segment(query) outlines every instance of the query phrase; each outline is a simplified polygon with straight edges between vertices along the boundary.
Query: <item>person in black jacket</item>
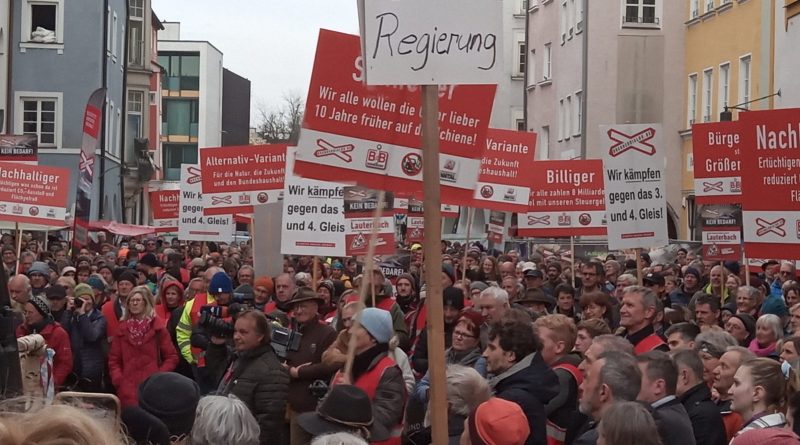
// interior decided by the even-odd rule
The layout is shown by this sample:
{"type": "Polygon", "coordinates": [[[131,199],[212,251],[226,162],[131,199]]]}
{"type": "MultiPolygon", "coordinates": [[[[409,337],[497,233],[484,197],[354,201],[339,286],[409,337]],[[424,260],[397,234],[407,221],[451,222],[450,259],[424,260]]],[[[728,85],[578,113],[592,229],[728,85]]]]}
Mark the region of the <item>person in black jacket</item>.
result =
{"type": "Polygon", "coordinates": [[[107,328],[107,322],[105,316],[96,308],[93,290],[87,284],[79,284],[75,290],[74,309],[66,313],[70,316],[69,335],[74,359],[73,372],[76,378],[76,390],[87,392],[102,392],[104,388],[104,382],[106,374],[107,350],[106,334],[107,328]]]}
{"type": "Polygon", "coordinates": [[[693,429],[696,445],[725,445],[727,441],[725,429],[721,414],[717,406],[711,399],[711,391],[702,379],[703,369],[703,363],[698,353],[693,350],[683,350],[676,353],[672,358],[678,371],[678,377],[676,389],[676,395],[688,413],[693,429]]]}
{"type": "Polygon", "coordinates": [[[677,369],[667,353],[659,351],[650,351],[635,357],[642,374],[640,391],[637,400],[650,404],[662,441],[663,445],[688,445],[695,444],[694,432],[687,411],[675,395],[677,383],[677,369]]]}
{"type": "Polygon", "coordinates": [[[268,320],[262,312],[251,310],[238,315],[235,325],[234,342],[236,353],[219,384],[218,394],[226,396],[232,394],[244,401],[259,424],[261,445],[283,443],[283,427],[288,394],[289,377],[288,373],[281,364],[270,344],[270,330],[268,320]]]}
{"type": "Polygon", "coordinates": [[[545,363],[540,353],[541,341],[533,330],[530,317],[524,311],[512,309],[498,322],[492,324],[489,334],[489,342],[483,355],[487,361],[487,372],[495,376],[488,382],[497,397],[517,403],[522,409],[529,423],[530,434],[524,445],[543,445],[547,444],[545,405],[559,392],[559,381],[557,376],[545,363]]]}

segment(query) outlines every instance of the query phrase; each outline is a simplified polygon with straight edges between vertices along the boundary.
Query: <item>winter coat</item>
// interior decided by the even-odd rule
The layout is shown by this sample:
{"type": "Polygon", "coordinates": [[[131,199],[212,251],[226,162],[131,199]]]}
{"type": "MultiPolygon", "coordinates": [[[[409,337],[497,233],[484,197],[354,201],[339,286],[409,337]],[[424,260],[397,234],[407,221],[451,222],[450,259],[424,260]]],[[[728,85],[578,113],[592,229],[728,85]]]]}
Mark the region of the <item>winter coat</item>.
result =
{"type": "Polygon", "coordinates": [[[232,363],[221,384],[220,395],[234,394],[247,405],[260,426],[260,441],[262,445],[283,443],[283,430],[289,383],[289,376],[287,372],[282,366],[270,345],[263,345],[255,349],[240,354],[232,363]]]}
{"type": "Polygon", "coordinates": [[[68,333],[56,322],[50,322],[38,332],[36,332],[24,324],[18,326],[16,332],[17,338],[36,333],[40,334],[44,339],[48,348],[53,349],[55,353],[53,361],[53,370],[54,384],[57,391],[62,387],[66,379],[72,371],[73,367],[73,354],[68,333]]]}
{"type": "Polygon", "coordinates": [[[179,291],[180,299],[176,308],[183,306],[184,302],[183,296],[184,292],[184,287],[180,282],[173,280],[168,280],[159,289],[158,298],[159,296],[158,303],[155,308],[157,316],[167,323],[170,321],[172,314],[175,308],[168,308],[166,303],[165,292],[169,287],[177,287],[179,291]]]}
{"type": "Polygon", "coordinates": [[[691,421],[687,412],[683,405],[676,398],[653,409],[653,416],[661,438],[663,445],[690,445],[695,444],[695,439],[691,421]]]}
{"type": "Polygon", "coordinates": [[[69,331],[74,358],[74,373],[79,377],[101,382],[106,366],[107,341],[106,337],[107,323],[105,318],[99,310],[93,309],[87,314],[80,315],[76,312],[72,313],[73,317],[69,331]]]}
{"type": "Polygon", "coordinates": [[[545,405],[559,393],[559,380],[553,370],[548,367],[538,353],[532,353],[525,357],[503,373],[491,379],[489,383],[497,397],[517,403],[525,414],[529,424],[530,434],[524,445],[547,445],[545,405]]]}
{"type": "Polygon", "coordinates": [[[301,413],[315,410],[318,402],[317,398],[307,388],[316,380],[328,381],[339,368],[339,364],[326,364],[322,362],[322,355],[336,339],[337,335],[333,328],[316,319],[301,325],[298,330],[302,335],[299,351],[288,351],[286,361],[290,367],[297,367],[306,363],[312,363],[298,369],[298,378],[292,378],[289,387],[289,405],[294,412],[301,413]]]}
{"type": "MultiPolygon", "coordinates": [[[[486,373],[486,360],[481,356],[482,351],[477,347],[464,353],[459,354],[450,347],[445,352],[445,365],[456,364],[475,368],[484,378],[486,373]]],[[[417,401],[427,404],[428,400],[428,391],[430,387],[430,376],[428,371],[424,376],[418,381],[414,390],[410,393],[412,398],[417,401]]]]}
{"type": "Polygon", "coordinates": [[[711,399],[711,392],[707,385],[702,382],[685,392],[679,399],[688,413],[693,429],[695,440],[697,445],[724,445],[728,443],[726,436],[726,432],[720,411],[716,405],[711,399]]]}
{"type": "Polygon", "coordinates": [[[131,342],[128,327],[128,319],[120,322],[118,330],[112,343],[109,358],[109,370],[112,382],[117,391],[117,395],[123,406],[138,405],[138,385],[151,375],[157,372],[170,372],[176,367],[178,360],[177,353],[162,321],[158,318],[154,318],[151,328],[145,335],[142,345],[136,346],[131,342]]]}

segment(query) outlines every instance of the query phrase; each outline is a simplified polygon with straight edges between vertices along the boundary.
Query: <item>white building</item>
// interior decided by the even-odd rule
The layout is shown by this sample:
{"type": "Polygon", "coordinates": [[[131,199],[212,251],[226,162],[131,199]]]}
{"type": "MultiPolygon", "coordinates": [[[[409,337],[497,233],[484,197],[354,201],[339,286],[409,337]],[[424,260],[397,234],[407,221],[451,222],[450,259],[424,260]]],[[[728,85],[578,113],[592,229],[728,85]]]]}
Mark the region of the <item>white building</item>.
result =
{"type": "Polygon", "coordinates": [[[800,42],[800,1],[774,1],[775,13],[775,63],[774,67],[775,87],[781,91],[781,97],[775,97],[775,108],[793,108],[800,107],[800,59],[797,55],[797,47],[800,42]]]}

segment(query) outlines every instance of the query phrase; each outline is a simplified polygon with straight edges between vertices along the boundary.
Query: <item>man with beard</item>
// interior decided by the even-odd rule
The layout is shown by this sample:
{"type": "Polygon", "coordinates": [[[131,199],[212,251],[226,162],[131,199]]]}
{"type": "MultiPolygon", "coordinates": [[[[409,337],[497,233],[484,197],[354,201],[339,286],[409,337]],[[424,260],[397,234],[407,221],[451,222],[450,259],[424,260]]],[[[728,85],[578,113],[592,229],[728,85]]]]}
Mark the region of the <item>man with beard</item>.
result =
{"type": "Polygon", "coordinates": [[[542,288],[546,294],[556,297],[555,290],[558,286],[565,283],[561,276],[562,274],[562,268],[560,263],[556,261],[551,261],[546,266],[547,279],[542,286],[542,288]]]}
{"type": "Polygon", "coordinates": [[[405,315],[417,309],[419,303],[416,287],[416,281],[412,275],[405,273],[397,277],[395,284],[395,300],[405,315]]]}

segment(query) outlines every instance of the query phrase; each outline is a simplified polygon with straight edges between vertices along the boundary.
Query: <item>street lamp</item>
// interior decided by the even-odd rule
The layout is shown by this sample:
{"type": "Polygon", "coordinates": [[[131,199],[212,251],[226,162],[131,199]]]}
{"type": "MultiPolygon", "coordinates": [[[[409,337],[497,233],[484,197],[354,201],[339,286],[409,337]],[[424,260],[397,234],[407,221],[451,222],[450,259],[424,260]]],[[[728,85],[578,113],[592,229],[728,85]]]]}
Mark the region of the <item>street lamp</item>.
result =
{"type": "Polygon", "coordinates": [[[743,103],[728,107],[729,106],[725,106],[723,111],[720,114],[720,122],[727,122],[732,121],[732,112],[729,110],[735,109],[743,111],[749,111],[749,109],[743,107],[754,102],[766,99],[775,96],[781,97],[781,90],[779,89],[776,93],[770,94],[766,96],[751,100],[743,103]]]}

